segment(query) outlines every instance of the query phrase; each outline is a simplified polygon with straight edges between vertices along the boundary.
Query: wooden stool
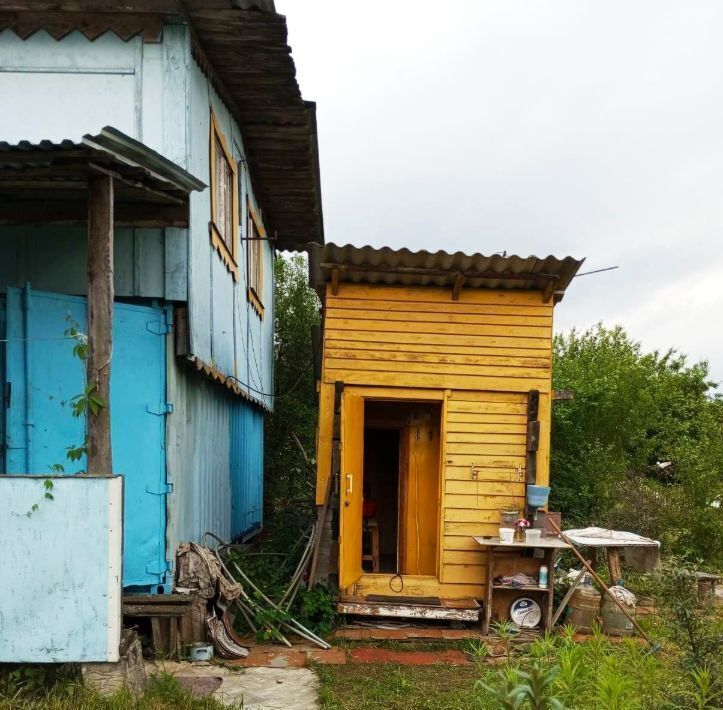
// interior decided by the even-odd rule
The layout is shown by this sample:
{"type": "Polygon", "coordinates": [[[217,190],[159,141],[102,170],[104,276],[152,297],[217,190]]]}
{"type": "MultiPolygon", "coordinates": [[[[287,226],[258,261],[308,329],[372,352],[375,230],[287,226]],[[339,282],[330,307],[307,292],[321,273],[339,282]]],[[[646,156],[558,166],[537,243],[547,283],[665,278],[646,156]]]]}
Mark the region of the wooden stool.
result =
{"type": "Polygon", "coordinates": [[[363,520],[363,525],[362,532],[370,535],[371,552],[366,555],[363,551],[362,558],[362,563],[365,561],[372,561],[372,571],[376,573],[379,571],[379,532],[377,522],[375,518],[368,518],[363,520]]]}

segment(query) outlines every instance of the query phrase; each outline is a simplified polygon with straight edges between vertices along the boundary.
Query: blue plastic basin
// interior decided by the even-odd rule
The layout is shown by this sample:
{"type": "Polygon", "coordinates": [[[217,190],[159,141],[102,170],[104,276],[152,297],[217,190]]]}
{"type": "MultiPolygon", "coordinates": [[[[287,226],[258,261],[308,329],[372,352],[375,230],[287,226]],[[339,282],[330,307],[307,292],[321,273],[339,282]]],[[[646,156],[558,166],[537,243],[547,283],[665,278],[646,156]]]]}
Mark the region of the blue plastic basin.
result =
{"type": "Polygon", "coordinates": [[[530,506],[536,507],[540,507],[547,504],[550,491],[550,487],[531,485],[527,485],[527,501],[530,506]]]}

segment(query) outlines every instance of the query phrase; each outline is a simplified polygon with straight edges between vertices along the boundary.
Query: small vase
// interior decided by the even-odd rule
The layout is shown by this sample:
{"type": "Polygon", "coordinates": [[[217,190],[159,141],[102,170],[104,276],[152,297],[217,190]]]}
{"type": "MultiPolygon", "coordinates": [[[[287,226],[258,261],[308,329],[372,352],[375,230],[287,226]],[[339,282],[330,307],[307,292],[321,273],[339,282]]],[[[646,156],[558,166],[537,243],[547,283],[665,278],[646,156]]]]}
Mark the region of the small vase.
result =
{"type": "Polygon", "coordinates": [[[518,527],[517,529],[516,527],[516,532],[515,537],[516,541],[523,542],[525,541],[525,536],[524,529],[520,527],[518,527]]]}

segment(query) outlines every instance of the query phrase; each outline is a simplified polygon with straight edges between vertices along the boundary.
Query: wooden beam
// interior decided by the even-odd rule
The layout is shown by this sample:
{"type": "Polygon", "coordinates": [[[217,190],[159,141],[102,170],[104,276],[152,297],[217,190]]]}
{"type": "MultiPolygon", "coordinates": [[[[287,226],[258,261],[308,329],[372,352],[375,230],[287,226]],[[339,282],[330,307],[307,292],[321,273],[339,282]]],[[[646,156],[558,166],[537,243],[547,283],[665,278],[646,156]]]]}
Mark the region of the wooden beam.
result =
{"type": "Polygon", "coordinates": [[[551,280],[546,284],[542,295],[542,299],[543,303],[548,303],[551,299],[555,290],[556,282],[551,280]]]}
{"type": "Polygon", "coordinates": [[[110,387],[114,291],[113,274],[113,178],[105,174],[89,179],[88,188],[88,355],[86,365],[87,385],[102,403],[96,413],[87,412],[87,474],[112,476],[112,459],[110,421],[110,387]]]}
{"type": "Polygon", "coordinates": [[[452,300],[459,300],[462,289],[464,284],[465,278],[464,273],[458,272],[455,277],[452,292],[452,300]]]}
{"type": "Polygon", "coordinates": [[[339,287],[339,280],[340,272],[338,268],[334,268],[331,273],[331,277],[332,295],[338,295],[339,287]]]}

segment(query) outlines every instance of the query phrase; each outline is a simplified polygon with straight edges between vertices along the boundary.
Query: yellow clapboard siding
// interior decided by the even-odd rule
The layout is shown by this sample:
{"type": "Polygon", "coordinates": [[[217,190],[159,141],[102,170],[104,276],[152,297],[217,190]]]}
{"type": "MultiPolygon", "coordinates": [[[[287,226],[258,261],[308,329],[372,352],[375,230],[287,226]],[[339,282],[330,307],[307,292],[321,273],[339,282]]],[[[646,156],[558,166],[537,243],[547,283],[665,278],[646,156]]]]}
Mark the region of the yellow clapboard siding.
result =
{"type": "MultiPolygon", "coordinates": [[[[473,535],[448,534],[443,536],[443,542],[442,546],[443,550],[473,550],[475,551],[482,550],[481,546],[475,541],[473,535]]],[[[475,536],[498,536],[499,523],[490,523],[488,524],[479,524],[475,536]]]]}
{"type": "Polygon", "coordinates": [[[541,326],[519,325],[472,325],[461,323],[439,322],[415,322],[413,326],[402,321],[387,321],[335,318],[327,316],[326,320],[327,326],[331,332],[346,331],[352,331],[362,339],[361,332],[378,331],[383,329],[387,332],[407,332],[413,329],[414,333],[443,335],[447,337],[462,336],[469,334],[478,335],[539,338],[545,340],[551,338],[551,329],[549,325],[541,326]]]}
{"type": "Polygon", "coordinates": [[[454,390],[450,393],[449,397],[450,405],[455,406],[458,402],[471,403],[481,403],[479,409],[482,414],[488,412],[487,403],[492,402],[503,402],[527,405],[527,395],[510,392],[467,391],[454,390]]]}
{"type": "MultiPolygon", "coordinates": [[[[391,340],[384,344],[394,346],[393,350],[386,348],[390,352],[403,354],[408,353],[438,355],[465,355],[475,357],[517,357],[549,360],[548,350],[542,350],[538,347],[513,347],[478,345],[459,345],[456,339],[447,341],[443,344],[433,344],[423,339],[418,342],[395,342],[391,340]]],[[[377,340],[358,340],[345,331],[345,337],[341,339],[328,338],[324,341],[326,350],[352,348],[356,351],[377,350],[381,347],[377,340]]]]}
{"type": "Polygon", "coordinates": [[[445,521],[449,523],[487,523],[499,521],[499,509],[485,510],[469,509],[444,508],[445,521]]]}
{"type": "MultiPolygon", "coordinates": [[[[496,535],[497,533],[484,532],[491,526],[483,522],[467,522],[445,521],[444,530],[445,535],[467,535],[471,536],[496,535]]],[[[497,520],[493,526],[498,530],[500,525],[497,520]]]]}
{"type": "Polygon", "coordinates": [[[449,400],[448,405],[450,416],[461,413],[470,414],[475,414],[488,417],[492,414],[511,414],[518,415],[522,421],[527,412],[527,405],[525,402],[505,401],[495,401],[481,402],[475,401],[449,400]]]}
{"type": "Polygon", "coordinates": [[[483,584],[486,577],[486,568],[479,565],[465,565],[445,564],[443,568],[442,577],[442,581],[446,583],[462,583],[471,584],[478,583],[483,584]]]}
{"type": "Polygon", "coordinates": [[[486,555],[481,546],[474,542],[478,549],[457,550],[459,549],[446,549],[443,553],[443,563],[453,565],[473,565],[482,567],[486,567],[486,555]]]}
{"type": "Polygon", "coordinates": [[[526,437],[524,433],[515,434],[503,433],[478,433],[474,432],[448,432],[447,437],[447,443],[454,443],[483,444],[498,443],[513,445],[525,445],[526,437]]]}
{"type": "Polygon", "coordinates": [[[448,459],[456,455],[469,455],[476,456],[481,454],[498,456],[524,456],[524,448],[515,442],[511,444],[502,442],[490,443],[452,443],[448,441],[446,449],[446,455],[448,459]]]}
{"type": "Polygon", "coordinates": [[[448,465],[457,466],[465,466],[479,468],[517,468],[518,464],[524,467],[525,455],[516,456],[512,455],[483,455],[457,454],[451,455],[448,451],[445,456],[445,461],[448,465]]]}
{"type": "Polygon", "coordinates": [[[459,334],[452,337],[448,334],[426,333],[421,333],[409,328],[405,331],[396,332],[387,330],[365,331],[363,337],[357,329],[347,330],[332,328],[327,322],[326,327],[326,337],[333,341],[364,342],[373,343],[446,345],[459,345],[491,348],[495,347],[506,348],[518,348],[535,349],[544,353],[550,352],[551,341],[549,337],[500,336],[470,333],[468,328],[467,334],[459,334]]]}
{"type": "Polygon", "coordinates": [[[463,435],[467,433],[481,435],[507,435],[526,436],[527,427],[521,418],[519,423],[499,423],[495,421],[477,422],[466,422],[454,421],[448,418],[447,425],[448,436],[453,435],[463,435]]]}
{"type": "Polygon", "coordinates": [[[331,296],[326,299],[327,308],[333,308],[366,311],[394,312],[413,307],[415,312],[435,314],[448,314],[452,307],[455,314],[484,315],[496,315],[500,314],[530,316],[549,316],[552,312],[549,306],[540,303],[533,305],[515,305],[510,303],[500,302],[492,304],[480,304],[453,302],[423,301],[405,301],[391,300],[340,298],[331,296]]]}
{"type": "Polygon", "coordinates": [[[333,296],[327,290],[327,302],[332,304],[335,300],[358,299],[377,299],[391,302],[398,301],[418,303],[430,302],[445,303],[451,306],[455,304],[496,304],[505,303],[513,305],[528,305],[539,306],[552,310],[552,302],[543,303],[540,292],[517,290],[463,289],[457,301],[451,300],[451,288],[423,286],[391,286],[348,284],[344,283],[339,286],[338,296],[333,296]]]}
{"type": "Polygon", "coordinates": [[[483,366],[522,367],[543,370],[549,370],[550,362],[548,358],[540,357],[490,356],[463,355],[436,353],[420,353],[384,350],[365,350],[331,347],[327,347],[325,351],[326,359],[331,360],[338,359],[370,361],[384,361],[406,363],[438,363],[456,365],[473,365],[478,367],[483,366]]]}
{"type": "Polygon", "coordinates": [[[492,389],[523,392],[532,389],[537,389],[541,391],[549,391],[550,385],[549,379],[484,376],[435,374],[431,373],[405,373],[387,372],[376,370],[361,370],[325,368],[324,381],[330,383],[341,381],[351,385],[363,385],[385,387],[407,387],[452,389],[456,387],[477,387],[481,389],[492,389]]]}
{"type": "Polygon", "coordinates": [[[495,494],[483,493],[446,494],[444,498],[444,504],[445,508],[466,510],[470,509],[498,511],[509,506],[515,507],[524,503],[524,494],[516,494],[508,492],[495,494]]]}
{"type": "Polygon", "coordinates": [[[346,369],[373,370],[380,366],[387,372],[402,372],[439,375],[444,374],[452,376],[459,375],[528,378],[545,378],[547,374],[546,368],[534,368],[522,366],[478,365],[468,365],[450,364],[441,362],[410,362],[362,358],[340,358],[327,356],[325,364],[328,369],[346,369]]]}
{"type": "Polygon", "coordinates": [[[448,495],[481,495],[492,496],[501,495],[524,496],[525,490],[525,485],[524,481],[520,482],[500,481],[482,481],[469,478],[469,480],[456,480],[447,477],[445,481],[445,493],[448,495]]]}
{"type": "Polygon", "coordinates": [[[449,309],[445,312],[421,312],[417,310],[405,310],[397,309],[393,310],[351,309],[327,306],[325,316],[330,319],[369,321],[379,321],[391,324],[398,322],[407,323],[417,323],[422,322],[431,323],[485,325],[535,326],[549,329],[552,324],[552,314],[543,314],[534,316],[510,314],[481,314],[459,313],[454,309],[449,309]]]}
{"type": "Polygon", "coordinates": [[[454,584],[449,584],[441,583],[438,597],[446,599],[453,599],[474,598],[480,600],[484,599],[485,595],[485,589],[484,585],[454,584]]]}
{"type": "MultiPolygon", "coordinates": [[[[502,482],[506,482],[515,483],[524,480],[524,464],[520,464],[520,472],[517,464],[513,465],[508,464],[504,466],[494,466],[488,467],[477,465],[473,466],[477,472],[477,481],[502,482]]],[[[461,466],[451,465],[445,465],[445,476],[447,480],[454,480],[467,481],[471,480],[471,464],[461,466]]]]}
{"type": "MultiPolygon", "coordinates": [[[[355,594],[362,596],[371,594],[394,595],[393,589],[399,589],[400,584],[400,577],[390,574],[363,574],[355,585],[355,594]]],[[[438,577],[424,576],[402,575],[403,590],[399,593],[406,596],[439,596],[440,582],[438,577]]]]}

